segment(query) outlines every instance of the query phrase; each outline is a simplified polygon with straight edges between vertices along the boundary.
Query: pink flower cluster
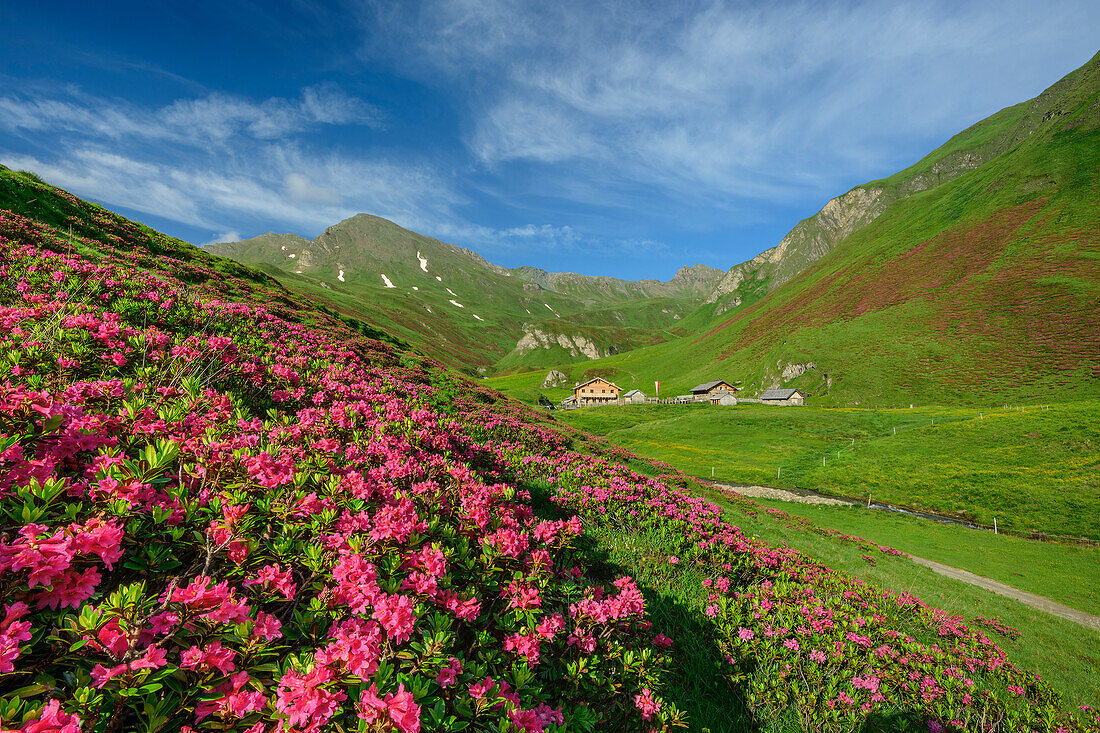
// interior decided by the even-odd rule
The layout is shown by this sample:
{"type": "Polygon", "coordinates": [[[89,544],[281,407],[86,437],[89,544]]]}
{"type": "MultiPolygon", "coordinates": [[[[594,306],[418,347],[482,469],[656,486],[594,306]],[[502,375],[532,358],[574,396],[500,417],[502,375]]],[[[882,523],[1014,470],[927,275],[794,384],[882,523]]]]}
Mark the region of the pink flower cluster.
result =
{"type": "MultiPolygon", "coordinates": [[[[0,568],[4,576],[0,674],[48,673],[57,682],[46,707],[32,695],[18,703],[36,730],[115,718],[115,729],[137,728],[144,716],[167,714],[166,727],[183,730],[308,731],[364,725],[399,731],[419,731],[424,710],[443,700],[445,715],[533,732],[567,724],[579,705],[612,726],[642,725],[634,694],[660,688],[660,662],[640,653],[653,641],[640,591],[629,578],[607,588],[584,579],[584,568],[563,561],[583,527],[576,515],[553,520],[536,516],[525,490],[501,478],[498,453],[431,408],[431,367],[409,369],[382,345],[357,337],[318,311],[307,317],[268,306],[271,285],[241,280],[182,257],[147,254],[134,246],[165,246],[140,229],[96,211],[92,216],[112,237],[85,243],[103,253],[95,262],[51,248],[49,228],[0,212],[0,279],[19,284],[0,298],[0,353],[19,351],[21,360],[0,382],[0,502],[7,516],[35,517],[0,528],[0,568]],[[519,659],[539,670],[519,689],[493,682],[485,707],[472,708],[452,695],[486,678],[504,679],[519,659]],[[587,665],[585,685],[558,685],[568,666],[595,652],[609,661],[587,665]],[[81,679],[88,680],[99,697],[76,699],[81,679]],[[594,698],[615,679],[616,696],[594,698]]],[[[666,703],[653,721],[679,715],[666,703]]]]}

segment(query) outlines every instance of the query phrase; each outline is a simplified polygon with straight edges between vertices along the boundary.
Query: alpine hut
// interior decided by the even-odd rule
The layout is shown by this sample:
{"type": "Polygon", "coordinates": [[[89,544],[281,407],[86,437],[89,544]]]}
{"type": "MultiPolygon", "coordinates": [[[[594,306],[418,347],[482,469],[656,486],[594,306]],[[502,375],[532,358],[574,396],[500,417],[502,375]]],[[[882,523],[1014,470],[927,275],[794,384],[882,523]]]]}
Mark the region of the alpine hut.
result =
{"type": "Polygon", "coordinates": [[[705,402],[710,402],[716,404],[736,404],[736,400],[735,395],[738,389],[724,380],[716,380],[698,385],[690,390],[692,396],[694,401],[705,402]]]}
{"type": "Polygon", "coordinates": [[[586,406],[612,403],[619,399],[621,388],[607,380],[600,377],[595,377],[574,387],[574,395],[577,405],[586,406]]]}
{"type": "Polygon", "coordinates": [[[770,389],[764,391],[760,396],[760,400],[763,404],[786,405],[803,405],[806,394],[797,389],[770,389]]]}

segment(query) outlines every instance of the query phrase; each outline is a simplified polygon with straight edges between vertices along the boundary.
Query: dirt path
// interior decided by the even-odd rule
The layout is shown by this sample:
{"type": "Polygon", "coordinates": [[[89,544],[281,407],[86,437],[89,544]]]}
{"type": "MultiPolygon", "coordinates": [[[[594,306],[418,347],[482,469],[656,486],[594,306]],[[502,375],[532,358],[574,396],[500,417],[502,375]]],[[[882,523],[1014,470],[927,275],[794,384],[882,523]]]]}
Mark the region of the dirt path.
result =
{"type": "MultiPolygon", "coordinates": [[[[1069,620],[1096,631],[1100,631],[1100,617],[1067,606],[1038,595],[1022,591],[1006,584],[968,571],[907,554],[912,561],[944,576],[967,583],[1018,601],[1038,610],[1069,620]]],[[[853,505],[857,502],[823,496],[812,492],[759,486],[720,484],[726,488],[750,497],[774,499],[812,504],[853,505]]]]}
{"type": "Polygon", "coordinates": [[[811,492],[794,489],[784,489],[755,485],[748,485],[717,483],[715,484],[743,495],[755,498],[763,498],[812,504],[837,505],[855,505],[853,501],[826,496],[811,492]]]}
{"type": "Polygon", "coordinates": [[[1100,617],[1064,605],[1038,595],[1022,591],[1006,584],[967,571],[915,556],[907,555],[912,561],[944,576],[977,586],[995,593],[1015,600],[1042,611],[1074,622],[1100,632],[1100,617]]]}

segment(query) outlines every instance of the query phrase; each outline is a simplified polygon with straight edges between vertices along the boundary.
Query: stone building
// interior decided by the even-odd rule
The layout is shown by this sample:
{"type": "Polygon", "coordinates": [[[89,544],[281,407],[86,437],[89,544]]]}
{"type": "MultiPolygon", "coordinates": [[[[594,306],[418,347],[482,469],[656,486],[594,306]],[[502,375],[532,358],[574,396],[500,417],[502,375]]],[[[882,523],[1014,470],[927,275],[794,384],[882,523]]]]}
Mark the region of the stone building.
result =
{"type": "Polygon", "coordinates": [[[783,405],[803,405],[805,400],[806,394],[797,389],[770,389],[764,391],[760,396],[760,402],[764,404],[783,405]]]}

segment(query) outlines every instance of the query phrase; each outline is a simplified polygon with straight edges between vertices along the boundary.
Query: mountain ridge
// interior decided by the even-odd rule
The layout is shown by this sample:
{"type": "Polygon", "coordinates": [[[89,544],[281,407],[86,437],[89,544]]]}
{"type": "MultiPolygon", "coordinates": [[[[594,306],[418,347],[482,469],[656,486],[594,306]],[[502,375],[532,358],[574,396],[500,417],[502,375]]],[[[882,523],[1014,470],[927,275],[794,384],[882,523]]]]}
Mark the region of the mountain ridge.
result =
{"type": "Polygon", "coordinates": [[[330,226],[311,241],[296,234],[271,232],[238,242],[207,245],[206,251],[259,267],[291,288],[328,302],[335,309],[383,328],[397,328],[402,337],[445,363],[483,374],[497,369],[553,366],[620,352],[672,338],[680,321],[697,307],[723,271],[703,265],[684,266],[667,282],[656,280],[629,281],[611,277],[548,272],[534,267],[505,268],[490,262],[476,252],[407,229],[376,215],[358,214],[330,226]]]}
{"type": "Polygon", "coordinates": [[[872,222],[896,201],[942,185],[996,158],[1035,132],[1042,123],[1064,114],[1064,97],[1082,77],[1094,73],[1100,62],[1099,52],[1082,66],[1056,82],[1032,99],[1007,107],[969,126],[911,165],[888,177],[867,182],[829,200],[819,211],[796,224],[775,247],[769,248],[750,260],[733,266],[705,299],[707,304],[722,301],[719,312],[724,312],[750,303],[781,286],[841,243],[846,238],[872,222]]]}
{"type": "MultiPolygon", "coordinates": [[[[327,227],[320,235],[312,240],[295,233],[277,233],[272,231],[241,240],[203,245],[208,252],[232,258],[250,257],[260,261],[258,254],[264,251],[272,253],[269,263],[274,264],[278,257],[272,248],[279,247],[285,260],[290,254],[300,257],[305,248],[320,245],[328,250],[329,259],[337,257],[330,240],[341,235],[354,221],[376,221],[380,227],[392,228],[413,238],[431,240],[451,252],[464,256],[497,273],[522,279],[554,292],[565,292],[595,288],[613,294],[629,295],[631,290],[655,297],[686,294],[700,295],[715,281],[723,275],[724,271],[704,264],[684,265],[667,282],[654,278],[631,280],[605,275],[586,275],[568,271],[554,272],[532,266],[504,267],[491,262],[474,250],[447,243],[430,236],[417,233],[382,217],[364,213],[359,213],[327,227]]],[[[310,252],[311,260],[303,269],[321,266],[326,263],[313,264],[314,253],[310,252]]]]}

